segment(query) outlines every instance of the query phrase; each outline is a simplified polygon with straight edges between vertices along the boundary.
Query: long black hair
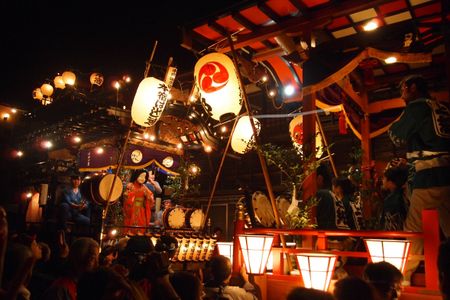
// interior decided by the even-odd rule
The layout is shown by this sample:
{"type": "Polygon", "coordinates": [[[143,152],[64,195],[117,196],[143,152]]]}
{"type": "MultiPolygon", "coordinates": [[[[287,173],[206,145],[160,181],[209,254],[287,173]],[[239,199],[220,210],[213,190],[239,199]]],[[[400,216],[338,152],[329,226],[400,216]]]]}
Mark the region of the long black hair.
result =
{"type": "Polygon", "coordinates": [[[130,182],[135,182],[138,178],[140,174],[145,173],[146,175],[145,183],[146,182],[147,182],[149,178],[149,174],[147,170],[145,169],[138,169],[136,170],[135,170],[132,174],[130,178],[130,182]]]}

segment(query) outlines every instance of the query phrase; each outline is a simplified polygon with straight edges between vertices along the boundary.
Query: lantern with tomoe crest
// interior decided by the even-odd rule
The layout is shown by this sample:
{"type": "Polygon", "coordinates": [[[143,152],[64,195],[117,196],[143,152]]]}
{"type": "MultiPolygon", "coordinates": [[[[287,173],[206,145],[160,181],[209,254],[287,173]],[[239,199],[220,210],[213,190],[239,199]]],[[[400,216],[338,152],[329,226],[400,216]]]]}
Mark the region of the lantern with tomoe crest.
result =
{"type": "MultiPolygon", "coordinates": [[[[289,125],[289,129],[292,142],[294,147],[299,154],[303,155],[303,115],[299,115],[292,119],[289,125]]],[[[318,128],[318,124],[316,123],[315,145],[316,147],[316,158],[320,158],[323,154],[324,151],[322,138],[320,132],[318,128]]]]}
{"type": "Polygon", "coordinates": [[[195,84],[198,88],[202,104],[210,114],[213,119],[220,120],[221,116],[229,114],[238,115],[241,109],[243,103],[241,90],[237,73],[232,60],[227,55],[220,53],[211,53],[204,56],[197,61],[194,70],[194,76],[195,84]]]}
{"type": "Polygon", "coordinates": [[[168,98],[169,90],[166,84],[162,81],[153,77],[147,77],[140,82],[131,107],[131,115],[134,122],[143,127],[149,127],[154,125],[159,119],[166,105],[168,98]]]}

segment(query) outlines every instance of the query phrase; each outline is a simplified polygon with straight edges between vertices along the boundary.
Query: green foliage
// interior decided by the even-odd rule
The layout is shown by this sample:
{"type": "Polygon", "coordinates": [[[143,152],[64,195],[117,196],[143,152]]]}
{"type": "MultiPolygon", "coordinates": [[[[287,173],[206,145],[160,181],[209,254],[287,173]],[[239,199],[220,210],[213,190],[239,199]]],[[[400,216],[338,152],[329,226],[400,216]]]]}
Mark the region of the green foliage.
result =
{"type": "Polygon", "coordinates": [[[165,187],[171,191],[171,198],[175,200],[184,198],[188,194],[194,194],[198,193],[200,189],[200,185],[194,181],[198,176],[201,172],[201,169],[196,165],[197,172],[192,172],[192,167],[195,165],[183,159],[182,159],[179,166],[176,171],[176,172],[181,175],[168,177],[165,187]]]}
{"type": "Polygon", "coordinates": [[[317,168],[318,162],[314,161],[312,164],[310,157],[306,158],[298,153],[297,150],[292,147],[290,148],[286,148],[268,143],[261,146],[259,150],[263,153],[267,161],[268,165],[275,165],[285,176],[288,184],[288,188],[292,188],[294,186],[299,190],[303,182],[309,174],[310,175],[317,168]]]}
{"type": "MultiPolygon", "coordinates": [[[[319,166],[319,162],[309,159],[312,157],[305,157],[299,154],[295,148],[286,148],[268,143],[261,146],[259,150],[263,153],[267,161],[268,165],[276,166],[282,172],[286,178],[287,187],[295,198],[297,197],[296,193],[301,187],[305,179],[319,166]]],[[[313,206],[317,205],[317,200],[313,197],[296,207],[285,216],[290,228],[297,229],[311,226],[311,210],[313,206]]]]}
{"type": "Polygon", "coordinates": [[[318,201],[316,197],[311,197],[305,204],[301,204],[301,207],[296,207],[291,211],[286,213],[286,220],[290,229],[299,229],[307,227],[309,228],[318,226],[311,223],[311,209],[317,205],[318,201]]]}

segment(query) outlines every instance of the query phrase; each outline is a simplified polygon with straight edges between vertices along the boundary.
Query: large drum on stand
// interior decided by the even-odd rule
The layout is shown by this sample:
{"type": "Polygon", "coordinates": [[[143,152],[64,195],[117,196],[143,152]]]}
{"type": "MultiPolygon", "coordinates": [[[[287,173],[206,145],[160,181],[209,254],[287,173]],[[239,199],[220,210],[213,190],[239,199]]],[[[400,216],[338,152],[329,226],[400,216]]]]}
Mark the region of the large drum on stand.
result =
{"type": "Polygon", "coordinates": [[[96,175],[84,180],[80,186],[80,191],[83,196],[92,202],[102,206],[106,206],[108,199],[109,193],[112,192],[109,198],[110,204],[115,203],[121,196],[123,192],[123,187],[121,178],[112,174],[106,174],[96,175]]]}

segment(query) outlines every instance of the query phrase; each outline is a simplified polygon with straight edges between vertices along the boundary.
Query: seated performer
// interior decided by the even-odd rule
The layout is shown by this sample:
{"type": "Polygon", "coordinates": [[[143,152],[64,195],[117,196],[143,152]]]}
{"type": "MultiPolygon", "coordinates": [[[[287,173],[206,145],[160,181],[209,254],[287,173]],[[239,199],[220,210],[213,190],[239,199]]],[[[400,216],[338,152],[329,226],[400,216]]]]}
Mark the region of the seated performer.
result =
{"type": "Polygon", "coordinates": [[[79,187],[81,183],[81,176],[77,173],[71,176],[71,186],[64,190],[62,200],[59,209],[59,220],[61,229],[68,231],[69,229],[67,226],[67,221],[72,221],[78,224],[83,225],[90,226],[90,218],[91,210],[89,202],[81,195],[79,187]]]}
{"type": "Polygon", "coordinates": [[[154,200],[153,193],[146,187],[145,183],[147,182],[149,175],[145,169],[141,169],[134,171],[124,193],[123,211],[124,215],[124,226],[128,226],[127,232],[134,234],[144,234],[146,230],[144,227],[149,226],[151,217],[151,209],[154,205],[155,201],[154,200]],[[128,227],[136,227],[135,226],[140,228],[132,229],[128,227]]]}

